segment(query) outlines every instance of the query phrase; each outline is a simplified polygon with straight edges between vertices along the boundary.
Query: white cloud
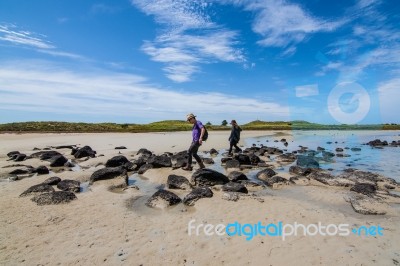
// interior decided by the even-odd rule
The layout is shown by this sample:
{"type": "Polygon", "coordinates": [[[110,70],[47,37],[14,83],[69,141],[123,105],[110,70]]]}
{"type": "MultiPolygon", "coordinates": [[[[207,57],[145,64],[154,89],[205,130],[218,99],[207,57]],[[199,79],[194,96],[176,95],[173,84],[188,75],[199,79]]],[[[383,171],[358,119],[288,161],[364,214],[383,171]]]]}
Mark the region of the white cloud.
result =
{"type": "Polygon", "coordinates": [[[296,95],[296,97],[305,97],[314,96],[319,94],[318,85],[319,84],[313,84],[309,85],[299,86],[295,87],[296,95]]]}
{"type": "Polygon", "coordinates": [[[207,14],[206,15],[207,2],[203,0],[192,1],[190,0],[131,0],[131,3],[148,15],[154,16],[157,23],[163,24],[177,31],[183,31],[187,29],[198,29],[209,28],[215,26],[210,20],[207,14]]]}
{"type": "Polygon", "coordinates": [[[164,26],[164,33],[160,34],[154,41],[145,41],[142,47],[143,51],[150,56],[152,60],[166,64],[166,67],[163,68],[168,78],[176,82],[183,82],[190,81],[193,74],[201,70],[200,64],[212,63],[220,61],[241,63],[246,60],[242,50],[237,48],[237,32],[225,29],[215,24],[207,14],[207,9],[208,5],[206,1],[171,0],[153,1],[146,1],[132,0],[132,3],[145,13],[154,17],[156,22],[164,26]]]}
{"type": "Polygon", "coordinates": [[[17,28],[15,25],[0,25],[0,40],[3,41],[14,44],[43,49],[52,49],[55,47],[51,44],[42,38],[45,36],[40,36],[31,32],[19,30],[17,28]]]}
{"type": "Polygon", "coordinates": [[[255,116],[266,116],[269,120],[280,119],[286,119],[290,116],[288,107],[272,102],[266,102],[256,99],[211,92],[180,92],[158,88],[147,84],[143,77],[127,74],[111,72],[100,72],[96,73],[79,70],[71,71],[58,66],[40,62],[25,61],[17,63],[0,64],[0,110],[20,110],[28,112],[47,112],[50,120],[52,113],[70,114],[79,117],[86,114],[95,115],[99,117],[110,114],[121,117],[130,117],[132,121],[145,117],[150,120],[173,119],[182,119],[186,113],[191,112],[201,114],[203,118],[212,121],[226,119],[226,117],[240,117],[248,121],[253,120],[255,116]]]}
{"type": "MultiPolygon", "coordinates": [[[[334,21],[325,20],[315,17],[297,4],[293,4],[283,0],[227,0],[226,3],[232,3],[244,7],[244,9],[255,13],[255,18],[253,22],[252,28],[254,32],[259,34],[263,39],[258,42],[262,46],[284,47],[302,42],[309,35],[319,32],[329,32],[335,30],[346,22],[346,20],[334,21]]],[[[293,52],[293,49],[289,52],[293,52]]]]}
{"type": "Polygon", "coordinates": [[[56,47],[46,40],[44,35],[42,35],[35,33],[18,29],[18,27],[14,25],[8,24],[9,25],[2,24],[4,25],[0,25],[0,40],[14,45],[20,45],[32,49],[36,50],[37,52],[44,53],[54,56],[71,58],[72,59],[78,59],[82,60],[85,59],[84,57],[76,54],[60,51],[56,47]]]}

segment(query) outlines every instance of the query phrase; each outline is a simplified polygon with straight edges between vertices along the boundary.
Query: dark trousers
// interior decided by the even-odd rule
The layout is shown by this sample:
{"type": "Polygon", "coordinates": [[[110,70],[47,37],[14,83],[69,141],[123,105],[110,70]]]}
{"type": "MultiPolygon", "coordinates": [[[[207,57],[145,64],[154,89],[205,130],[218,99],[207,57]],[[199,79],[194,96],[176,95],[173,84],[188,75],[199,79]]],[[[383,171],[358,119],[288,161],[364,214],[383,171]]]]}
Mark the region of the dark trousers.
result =
{"type": "Polygon", "coordinates": [[[197,153],[200,146],[199,142],[197,140],[196,142],[192,142],[192,143],[188,151],[188,157],[187,166],[191,166],[192,162],[192,155],[195,158],[198,163],[200,163],[202,162],[200,157],[199,157],[197,153]]]}
{"type": "Polygon", "coordinates": [[[237,151],[241,151],[241,150],[237,145],[238,142],[234,141],[230,141],[230,144],[229,153],[233,152],[232,151],[232,149],[234,146],[237,151]]]}

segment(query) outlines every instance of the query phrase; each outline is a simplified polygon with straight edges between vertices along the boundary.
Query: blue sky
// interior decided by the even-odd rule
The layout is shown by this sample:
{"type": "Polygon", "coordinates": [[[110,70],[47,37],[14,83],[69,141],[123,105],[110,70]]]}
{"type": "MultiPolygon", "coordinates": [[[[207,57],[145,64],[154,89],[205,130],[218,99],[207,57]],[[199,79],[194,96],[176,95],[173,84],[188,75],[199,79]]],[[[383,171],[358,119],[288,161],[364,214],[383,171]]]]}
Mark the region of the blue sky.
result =
{"type": "Polygon", "coordinates": [[[400,5],[395,1],[364,0],[344,1],[223,0],[209,1],[163,0],[159,1],[139,0],[77,1],[65,0],[0,0],[0,123],[23,121],[47,121],[141,123],[170,119],[184,119],[186,114],[192,112],[202,121],[220,125],[222,120],[236,119],[241,124],[257,119],[269,121],[303,120],[327,124],[400,123],[400,5]]]}

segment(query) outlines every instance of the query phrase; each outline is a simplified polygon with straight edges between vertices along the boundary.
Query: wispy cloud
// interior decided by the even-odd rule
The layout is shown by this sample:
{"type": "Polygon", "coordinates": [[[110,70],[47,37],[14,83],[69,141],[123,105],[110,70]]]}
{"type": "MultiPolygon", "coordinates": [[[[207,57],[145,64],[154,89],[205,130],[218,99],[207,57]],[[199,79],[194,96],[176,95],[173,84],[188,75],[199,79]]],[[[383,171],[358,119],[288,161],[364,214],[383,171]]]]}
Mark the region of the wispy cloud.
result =
{"type": "Polygon", "coordinates": [[[0,27],[0,41],[13,45],[33,49],[41,53],[45,53],[54,56],[61,57],[65,57],[73,59],[85,59],[84,57],[76,54],[62,51],[58,50],[57,47],[50,42],[46,40],[46,36],[28,31],[20,30],[16,25],[8,24],[2,24],[0,27]]]}
{"type": "Polygon", "coordinates": [[[282,0],[226,0],[225,3],[232,3],[236,5],[241,6],[246,10],[254,12],[255,16],[252,26],[253,31],[263,38],[257,42],[262,46],[283,47],[292,46],[285,52],[288,54],[295,52],[295,45],[303,41],[309,36],[318,32],[331,32],[346,23],[346,19],[336,20],[336,21],[319,18],[313,15],[299,5],[282,0]]]}
{"type": "Polygon", "coordinates": [[[272,102],[265,102],[259,99],[240,97],[218,93],[194,92],[177,92],[156,87],[148,84],[145,78],[134,75],[111,72],[92,72],[67,70],[59,66],[40,62],[23,61],[16,63],[0,64],[0,109],[34,112],[38,111],[52,113],[61,112],[65,114],[77,115],[87,114],[104,115],[117,114],[122,117],[130,117],[132,121],[145,118],[149,120],[172,119],[181,119],[187,112],[193,112],[201,114],[204,120],[217,121],[232,117],[239,117],[248,121],[253,120],[256,116],[260,117],[264,116],[271,120],[278,119],[287,119],[289,115],[288,107],[272,102]]]}
{"type": "Polygon", "coordinates": [[[10,24],[8,25],[0,25],[0,40],[6,42],[16,45],[21,45],[29,47],[37,48],[42,49],[53,49],[54,47],[52,44],[45,40],[45,36],[39,35],[28,31],[18,30],[15,25],[10,24]]]}
{"type": "Polygon", "coordinates": [[[148,15],[153,16],[157,23],[162,24],[170,29],[181,32],[190,29],[202,29],[216,26],[210,19],[206,11],[208,5],[207,1],[203,0],[194,1],[188,0],[131,0],[131,3],[148,15]]]}
{"type": "Polygon", "coordinates": [[[312,85],[297,86],[295,89],[296,93],[296,97],[304,97],[315,96],[319,94],[318,85],[319,84],[310,84],[312,85]]]}
{"type": "Polygon", "coordinates": [[[168,78],[176,82],[185,82],[190,80],[193,74],[201,70],[200,65],[219,61],[240,63],[246,61],[243,51],[236,47],[240,44],[237,40],[237,32],[229,30],[215,24],[207,14],[207,8],[209,4],[205,1],[170,0],[156,1],[145,1],[133,0],[132,3],[145,13],[154,17],[155,21],[163,26],[164,32],[159,35],[154,41],[146,41],[142,47],[143,51],[150,56],[152,60],[166,64],[163,70],[165,71],[168,78]]]}
{"type": "Polygon", "coordinates": [[[390,17],[386,16],[379,12],[379,8],[383,1],[375,0],[358,0],[355,5],[348,9],[348,13],[352,20],[352,33],[343,37],[344,41],[339,41],[334,43],[329,46],[329,51],[325,54],[332,57],[319,73],[327,73],[332,70],[340,71],[339,82],[348,81],[357,81],[365,71],[378,67],[385,70],[386,74],[397,73],[400,68],[400,34],[397,28],[392,27],[393,23],[388,23],[390,17]]]}

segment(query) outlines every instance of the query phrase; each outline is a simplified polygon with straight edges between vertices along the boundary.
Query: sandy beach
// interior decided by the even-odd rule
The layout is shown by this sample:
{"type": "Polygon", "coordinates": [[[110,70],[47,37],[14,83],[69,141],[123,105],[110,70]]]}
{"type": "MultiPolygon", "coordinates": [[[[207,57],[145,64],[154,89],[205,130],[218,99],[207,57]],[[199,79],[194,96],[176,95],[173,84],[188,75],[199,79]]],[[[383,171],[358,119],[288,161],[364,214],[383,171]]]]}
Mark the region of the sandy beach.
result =
{"type": "MultiPolygon", "coordinates": [[[[187,149],[191,139],[190,132],[163,133],[33,134],[0,134],[0,265],[294,265],[398,265],[400,261],[400,204],[395,198],[385,203],[385,215],[366,215],[355,212],[348,199],[351,194],[350,187],[342,186],[331,186],[311,180],[305,183],[288,184],[274,188],[257,188],[235,201],[226,199],[226,193],[221,190],[221,186],[212,186],[213,197],[200,199],[192,206],[181,204],[162,209],[149,208],[145,204],[149,197],[148,192],[155,187],[165,185],[170,174],[183,176],[190,180],[193,172],[167,167],[147,170],[134,185],[118,190],[110,190],[110,180],[95,181],[85,192],[76,193],[77,199],[65,204],[51,205],[38,205],[27,197],[20,197],[21,193],[53,176],[87,183],[94,172],[104,167],[108,159],[123,154],[129,161],[136,159],[139,149],[145,148],[156,154],[181,152],[187,149]],[[257,235],[246,241],[246,236],[206,234],[200,224],[208,225],[228,224],[236,222],[242,224],[273,223],[313,225],[347,224],[350,229],[364,227],[382,228],[382,235],[373,232],[357,234],[352,232],[348,235],[303,235],[289,235],[283,240],[281,236],[257,235]],[[49,162],[34,158],[19,162],[8,161],[7,152],[16,151],[29,155],[35,152],[34,148],[41,149],[62,145],[89,146],[97,152],[95,158],[75,159],[69,148],[57,149],[59,153],[78,164],[80,169],[70,171],[50,168],[49,162]],[[33,176],[10,182],[9,172],[22,166],[6,167],[14,164],[29,165],[35,168],[43,164],[51,169],[49,174],[33,176]],[[127,149],[114,149],[124,145],[127,149]]],[[[211,157],[207,152],[212,148],[219,150],[228,148],[228,132],[211,132],[209,140],[199,149],[200,156],[211,157]]],[[[243,139],[277,132],[243,131],[241,146],[243,139]]],[[[191,191],[167,189],[182,199],[191,191]]],[[[292,175],[288,173],[278,173],[288,181],[292,175]]],[[[397,186],[393,191],[400,191],[397,186]]]]}

